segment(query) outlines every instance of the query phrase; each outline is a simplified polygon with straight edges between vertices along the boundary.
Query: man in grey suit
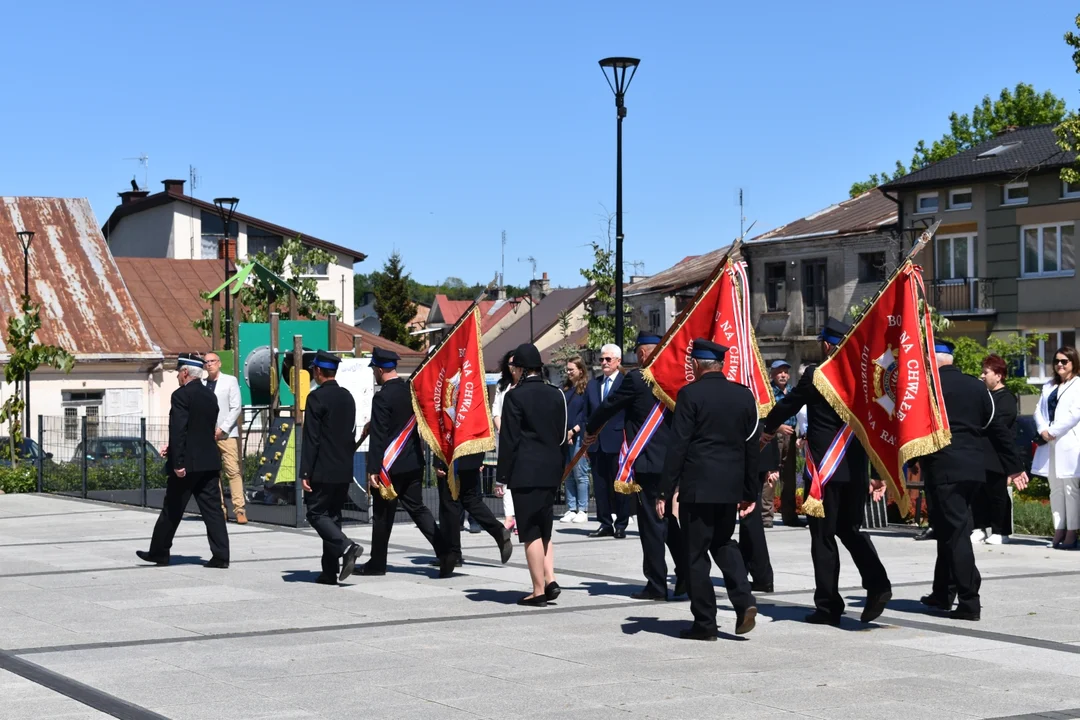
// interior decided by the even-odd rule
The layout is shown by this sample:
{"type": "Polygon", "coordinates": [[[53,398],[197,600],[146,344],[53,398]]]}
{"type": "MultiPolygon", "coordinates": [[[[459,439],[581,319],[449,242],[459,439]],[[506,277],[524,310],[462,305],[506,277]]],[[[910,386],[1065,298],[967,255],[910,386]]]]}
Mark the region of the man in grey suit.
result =
{"type": "MultiPolygon", "coordinates": [[[[214,393],[217,399],[219,408],[215,433],[215,439],[221,456],[223,473],[228,479],[230,487],[230,496],[237,524],[246,524],[245,493],[239,458],[239,441],[238,422],[242,408],[240,391],[237,378],[221,372],[221,361],[218,354],[211,352],[204,356],[205,372],[204,385],[214,393]]],[[[222,511],[227,515],[222,488],[222,511]]]]}

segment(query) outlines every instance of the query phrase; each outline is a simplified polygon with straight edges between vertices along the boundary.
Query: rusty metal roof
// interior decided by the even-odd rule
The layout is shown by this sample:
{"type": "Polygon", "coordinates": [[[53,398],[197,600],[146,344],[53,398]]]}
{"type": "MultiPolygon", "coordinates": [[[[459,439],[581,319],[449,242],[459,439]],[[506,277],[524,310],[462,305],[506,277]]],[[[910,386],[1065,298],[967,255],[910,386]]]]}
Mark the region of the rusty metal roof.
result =
{"type": "Polygon", "coordinates": [[[624,288],[624,295],[628,297],[656,293],[669,293],[699,284],[710,276],[729,249],[729,245],[702,255],[688,256],[672,267],[629,285],[624,288]]]}
{"type": "MultiPolygon", "coordinates": [[[[0,218],[0,313],[5,319],[18,312],[23,291],[23,248],[16,233],[25,229],[36,232],[29,250],[29,281],[31,298],[41,304],[42,328],[35,337],[42,343],[58,345],[75,355],[77,361],[140,360],[162,359],[161,350],[155,347],[128,291],[98,226],[89,202],[85,199],[26,197],[3,197],[0,218]]],[[[2,331],[0,333],[0,353],[7,353],[2,331]]]]}
{"type": "Polygon", "coordinates": [[[882,231],[897,222],[897,205],[878,189],[874,189],[854,198],[836,204],[747,241],[748,245],[766,242],[834,236],[838,237],[882,231]]]}

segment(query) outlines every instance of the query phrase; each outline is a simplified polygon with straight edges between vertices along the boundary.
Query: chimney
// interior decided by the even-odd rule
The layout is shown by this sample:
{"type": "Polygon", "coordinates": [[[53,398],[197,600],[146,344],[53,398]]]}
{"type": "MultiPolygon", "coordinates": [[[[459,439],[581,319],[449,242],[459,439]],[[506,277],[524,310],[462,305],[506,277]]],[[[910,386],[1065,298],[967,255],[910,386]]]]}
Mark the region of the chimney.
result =
{"type": "Polygon", "coordinates": [[[1010,125],[997,132],[998,137],[1017,131],[1019,128],[1019,126],[1014,125],[1010,125]]]}
{"type": "Polygon", "coordinates": [[[118,194],[121,199],[121,205],[126,205],[136,203],[146,198],[149,194],[147,191],[140,190],[138,191],[130,191],[122,192],[118,194]]]}
{"type": "Polygon", "coordinates": [[[185,181],[180,179],[168,179],[163,181],[164,191],[171,194],[184,195],[184,187],[185,181]]]}
{"type": "Polygon", "coordinates": [[[550,293],[550,281],[547,272],[543,272],[540,280],[534,279],[530,281],[529,292],[534,302],[538,302],[550,293]]]}

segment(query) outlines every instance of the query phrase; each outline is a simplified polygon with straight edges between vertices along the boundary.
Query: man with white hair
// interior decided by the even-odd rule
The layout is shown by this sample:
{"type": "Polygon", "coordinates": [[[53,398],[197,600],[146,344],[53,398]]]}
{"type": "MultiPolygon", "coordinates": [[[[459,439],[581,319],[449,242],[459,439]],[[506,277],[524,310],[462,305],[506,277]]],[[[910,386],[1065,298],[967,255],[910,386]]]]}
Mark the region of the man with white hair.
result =
{"type": "MultiPolygon", "coordinates": [[[[623,439],[624,413],[620,411],[608,420],[598,434],[597,442],[589,447],[589,456],[593,474],[597,516],[600,526],[588,537],[606,537],[625,538],[632,502],[632,497],[614,492],[614,482],[618,469],[618,461],[623,439]]],[[[622,349],[614,344],[604,344],[600,353],[601,375],[589,382],[585,394],[586,416],[591,417],[609,395],[620,387],[623,377],[621,371],[622,349]]]]}
{"type": "Polygon", "coordinates": [[[136,551],[141,560],[161,566],[169,564],[172,542],[189,501],[194,496],[207,531],[212,557],[204,567],[224,569],[229,567],[229,543],[218,478],[221,470],[221,458],[215,438],[218,415],[218,403],[214,393],[200,382],[205,373],[203,360],[193,353],[181,353],[178,359],[177,368],[179,388],[172,393],[169,420],[169,443],[161,454],[167,458],[166,467],[168,477],[163,507],[154,529],[149,551],[136,551]]]}

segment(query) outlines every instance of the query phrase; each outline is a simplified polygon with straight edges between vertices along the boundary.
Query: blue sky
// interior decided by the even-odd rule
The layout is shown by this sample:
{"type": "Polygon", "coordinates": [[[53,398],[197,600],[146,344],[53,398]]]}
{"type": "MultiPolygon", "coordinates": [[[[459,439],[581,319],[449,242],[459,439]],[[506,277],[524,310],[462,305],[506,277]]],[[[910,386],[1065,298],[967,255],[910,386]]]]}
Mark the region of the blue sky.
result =
{"type": "Polygon", "coordinates": [[[555,285],[581,285],[578,269],[592,262],[587,243],[603,235],[604,207],[614,212],[615,107],[596,60],[609,55],[637,55],[643,62],[628,92],[624,140],[625,260],[644,262],[644,273],[656,273],[684,257],[720,247],[739,233],[738,188],[745,188],[747,218],[760,233],[844,199],[851,182],[910,158],[915,141],[940,137],[950,110],[968,111],[983,96],[1023,81],[1055,91],[1077,109],[1080,84],[1062,37],[1079,9],[1072,2],[912,1],[900,4],[853,2],[514,3],[481,1],[388,3],[174,2],[18,3],[5,9],[5,38],[0,47],[7,101],[0,120],[0,195],[87,196],[103,222],[140,167],[130,157],[148,153],[151,191],[166,177],[187,178],[189,164],[200,170],[199,198],[238,195],[242,211],[368,253],[356,271],[374,270],[396,248],[414,277],[424,282],[488,280],[499,267],[500,231],[507,230],[506,281],[524,284],[532,270],[518,259],[533,255],[555,285]]]}

